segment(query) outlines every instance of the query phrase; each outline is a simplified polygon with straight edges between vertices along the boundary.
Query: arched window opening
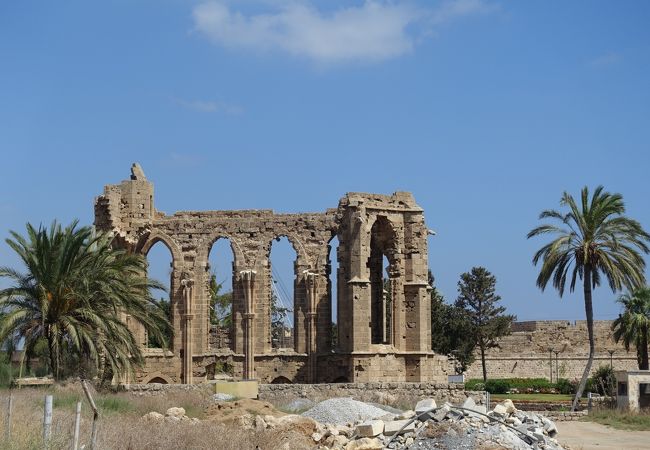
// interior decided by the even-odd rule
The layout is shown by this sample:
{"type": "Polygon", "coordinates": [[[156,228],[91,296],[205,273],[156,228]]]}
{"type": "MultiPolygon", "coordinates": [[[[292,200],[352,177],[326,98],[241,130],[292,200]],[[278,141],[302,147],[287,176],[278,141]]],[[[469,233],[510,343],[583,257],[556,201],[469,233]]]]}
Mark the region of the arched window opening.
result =
{"type": "Polygon", "coordinates": [[[209,346],[211,350],[234,350],[233,293],[233,282],[234,260],[231,244],[227,238],[220,238],[211,247],[208,259],[209,263],[207,268],[208,274],[209,308],[209,327],[210,331],[209,346]]]}
{"type": "Polygon", "coordinates": [[[393,309],[391,280],[389,274],[390,269],[389,252],[394,243],[394,233],[386,217],[379,216],[371,229],[370,256],[368,260],[368,266],[370,274],[371,300],[371,344],[392,344],[392,329],[393,309]]]}
{"type": "Polygon", "coordinates": [[[281,376],[274,378],[271,382],[271,384],[292,384],[291,379],[290,381],[287,377],[281,376]]]}
{"type": "Polygon", "coordinates": [[[272,242],[269,260],[270,284],[270,316],[271,348],[276,349],[295,349],[295,298],[294,294],[296,277],[295,272],[297,254],[286,236],[275,238],[272,242]]]}
{"type": "MultiPolygon", "coordinates": [[[[173,258],[170,250],[161,240],[152,246],[146,255],[147,261],[147,276],[159,282],[165,287],[166,291],[156,289],[152,289],[150,293],[154,301],[152,308],[158,308],[162,310],[169,321],[172,322],[173,314],[171,299],[171,279],[173,267],[173,258]]],[[[172,344],[172,331],[171,327],[163,327],[164,331],[164,341],[161,341],[157,336],[149,335],[144,329],[144,340],[148,348],[170,348],[172,344]]]]}
{"type": "Polygon", "coordinates": [[[327,263],[328,285],[328,294],[330,298],[330,305],[331,329],[330,344],[332,349],[338,348],[338,326],[339,322],[338,317],[338,266],[338,248],[339,244],[338,237],[334,236],[328,243],[328,259],[327,263]]]}
{"type": "Polygon", "coordinates": [[[147,384],[168,384],[167,381],[160,377],[155,377],[151,379],[147,384]]]}

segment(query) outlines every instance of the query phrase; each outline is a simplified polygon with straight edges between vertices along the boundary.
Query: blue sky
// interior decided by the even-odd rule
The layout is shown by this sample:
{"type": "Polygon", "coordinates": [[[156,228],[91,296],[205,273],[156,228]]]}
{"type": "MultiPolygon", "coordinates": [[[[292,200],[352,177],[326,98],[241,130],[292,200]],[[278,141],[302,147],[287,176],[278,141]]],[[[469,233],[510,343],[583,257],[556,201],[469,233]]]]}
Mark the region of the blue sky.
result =
{"type": "MultiPolygon", "coordinates": [[[[93,221],[93,199],[108,184],[127,178],[132,161],[139,161],[156,188],[156,208],[169,213],[183,209],[232,209],[269,208],[281,212],[324,211],[348,191],[390,193],[397,190],[412,191],[437,235],[430,239],[430,264],[442,293],[453,301],[459,274],[481,264],[498,276],[497,288],[509,310],[521,319],[580,319],[585,316],[581,296],[538,291],[531,256],[544,240],[526,241],[541,209],[557,207],[562,192],[600,184],[624,196],[630,214],[650,230],[648,177],[650,126],[650,4],[643,1],[502,2],[485,0],[434,1],[245,1],[125,0],[105,2],[3,2],[0,6],[0,153],[3,165],[0,193],[0,236],[24,228],[24,222],[93,221]]],[[[618,315],[613,293],[603,287],[596,292],[595,318],[608,319],[618,315]]],[[[0,247],[0,264],[17,264],[4,242],[0,247]]],[[[279,256],[283,274],[291,271],[287,251],[279,256]]]]}

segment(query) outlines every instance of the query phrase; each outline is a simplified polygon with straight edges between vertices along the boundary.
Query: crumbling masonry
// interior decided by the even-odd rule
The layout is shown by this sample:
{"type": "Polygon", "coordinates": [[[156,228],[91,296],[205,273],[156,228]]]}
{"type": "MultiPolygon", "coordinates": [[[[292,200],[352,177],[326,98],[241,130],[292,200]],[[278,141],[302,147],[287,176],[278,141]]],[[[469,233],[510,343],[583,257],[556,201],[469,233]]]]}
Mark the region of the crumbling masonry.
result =
{"type": "Polygon", "coordinates": [[[181,211],[168,216],[154,208],[154,185],[147,180],[141,168],[134,163],[130,180],[106,187],[95,203],[95,224],[98,229],[115,232],[117,244],[144,255],[159,241],[168,247],[173,257],[170,294],[174,338],[169,350],[146,348],[147,337],[142,326],[125,317],[144,350],[147,365],[136,377],[137,382],[197,383],[214,377],[215,367],[231,366],[236,377],[259,380],[266,383],[284,381],[306,383],[345,381],[352,382],[385,381],[446,381],[447,359],[431,352],[430,306],[428,282],[427,235],[423,212],[410,193],[398,192],[390,196],[349,192],[339,202],[338,208],[321,213],[276,214],[269,210],[217,211],[181,211]],[[294,345],[292,351],[279,351],[271,345],[271,270],[269,261],[271,242],[278,237],[287,237],[296,252],[294,288],[294,345]],[[234,256],[232,276],[233,294],[233,321],[228,348],[211,346],[209,312],[209,252],[217,239],[228,239],[234,256]],[[337,286],[331,286],[330,240],[339,237],[337,286]],[[338,346],[332,346],[332,289],[337,289],[338,307],[338,346]],[[383,257],[388,259],[388,278],[383,271],[383,257]]]}

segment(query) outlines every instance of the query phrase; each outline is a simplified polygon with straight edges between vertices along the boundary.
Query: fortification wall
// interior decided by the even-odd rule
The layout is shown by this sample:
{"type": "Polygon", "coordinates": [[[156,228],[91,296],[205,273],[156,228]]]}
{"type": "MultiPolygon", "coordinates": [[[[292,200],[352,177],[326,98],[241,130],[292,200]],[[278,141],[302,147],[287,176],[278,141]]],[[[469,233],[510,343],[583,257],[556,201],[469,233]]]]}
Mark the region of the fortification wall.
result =
{"type": "Polygon", "coordinates": [[[469,395],[478,403],[485,404],[484,392],[465,391],[463,384],[429,383],[403,382],[370,382],[368,383],[339,383],[317,384],[263,384],[259,386],[259,398],[277,404],[288,403],[297,398],[306,398],[316,402],[335,397],[350,397],[360,401],[384,403],[406,408],[413,408],[416,402],[424,398],[434,398],[438,404],[449,402],[455,404],[462,404],[469,395]]]}
{"type": "MultiPolygon", "coordinates": [[[[488,351],[486,361],[488,378],[546,378],[554,381],[558,378],[576,379],[581,377],[588,358],[589,348],[586,321],[529,321],[513,323],[512,334],[501,339],[498,347],[488,351]]],[[[592,368],[592,373],[602,365],[612,364],[614,370],[628,370],[638,368],[634,348],[628,353],[621,344],[616,344],[612,338],[611,321],[594,321],[594,330],[596,354],[592,368]]],[[[475,362],[466,373],[467,378],[482,378],[481,356],[477,353],[475,362]]]]}

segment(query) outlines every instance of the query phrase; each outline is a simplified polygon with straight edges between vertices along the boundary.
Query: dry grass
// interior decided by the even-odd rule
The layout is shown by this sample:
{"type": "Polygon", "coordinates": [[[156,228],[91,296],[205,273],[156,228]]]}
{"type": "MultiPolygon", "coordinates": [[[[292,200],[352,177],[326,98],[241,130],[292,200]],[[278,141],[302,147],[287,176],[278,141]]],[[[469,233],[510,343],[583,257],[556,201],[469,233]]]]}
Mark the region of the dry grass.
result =
{"type": "MultiPolygon", "coordinates": [[[[194,424],[188,421],[174,422],[152,422],[141,420],[141,416],[150,411],[165,412],[170,406],[184,406],[189,417],[203,418],[206,410],[211,401],[207,392],[189,391],[156,396],[134,396],[128,393],[104,394],[94,396],[101,411],[98,428],[98,448],[102,450],[111,449],[136,449],[140,450],[169,449],[206,449],[219,450],[252,449],[306,449],[311,447],[311,441],[305,436],[290,430],[255,432],[207,420],[194,424]]],[[[78,385],[45,390],[39,389],[29,389],[13,390],[14,405],[12,419],[12,440],[8,443],[4,436],[9,390],[0,391],[0,450],[43,449],[42,430],[44,396],[51,393],[54,397],[54,405],[51,450],[71,449],[75,406],[78,399],[82,399],[82,393],[78,385]]],[[[84,398],[82,408],[81,445],[89,443],[92,417],[90,408],[84,398]]]]}
{"type": "Polygon", "coordinates": [[[622,430],[645,431],[650,430],[650,412],[646,411],[635,413],[613,409],[595,409],[582,419],[584,421],[589,421],[598,423],[622,430]]]}

